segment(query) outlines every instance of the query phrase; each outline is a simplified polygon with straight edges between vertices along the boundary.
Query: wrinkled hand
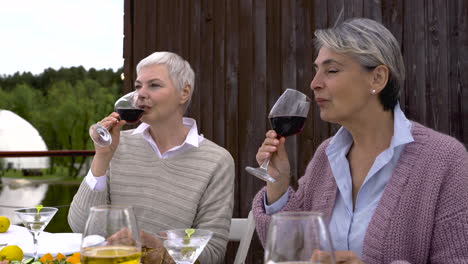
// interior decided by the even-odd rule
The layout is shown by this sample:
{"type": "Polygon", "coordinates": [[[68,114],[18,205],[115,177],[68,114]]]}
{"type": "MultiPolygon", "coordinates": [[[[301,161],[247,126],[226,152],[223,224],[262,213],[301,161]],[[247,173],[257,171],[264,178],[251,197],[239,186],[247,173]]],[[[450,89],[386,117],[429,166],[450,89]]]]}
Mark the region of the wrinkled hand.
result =
{"type": "Polygon", "coordinates": [[[336,251],[335,254],[335,259],[337,264],[343,264],[341,263],[350,264],[365,264],[359,258],[353,251],[336,251]]]}
{"type": "Polygon", "coordinates": [[[277,134],[274,130],[270,130],[266,133],[266,137],[263,143],[258,150],[256,157],[257,162],[261,165],[267,158],[271,158],[268,167],[268,172],[271,176],[277,180],[284,177],[289,178],[290,174],[290,166],[289,161],[285,147],[285,142],[286,138],[282,137],[279,139],[277,139],[277,134]]]}
{"type": "MultiPolygon", "coordinates": [[[[359,258],[353,251],[336,251],[335,254],[335,258],[336,264],[365,264],[359,258]]],[[[331,258],[331,254],[328,252],[317,250],[315,250],[312,256],[310,261],[316,263],[324,263],[329,264],[333,263],[331,258]]]]}
{"type": "Polygon", "coordinates": [[[123,228],[123,229],[114,234],[107,239],[107,244],[110,245],[120,245],[135,246],[136,244],[135,240],[133,239],[132,232],[127,228],[123,228]]]}
{"type": "Polygon", "coordinates": [[[148,233],[141,231],[140,236],[142,242],[142,246],[145,251],[142,256],[142,264],[175,264],[172,258],[167,252],[162,243],[157,237],[148,233]]]}
{"type": "Polygon", "coordinates": [[[332,264],[333,262],[331,256],[332,255],[328,252],[318,250],[314,250],[313,254],[310,260],[311,262],[315,263],[332,264]]]}
{"type": "Polygon", "coordinates": [[[3,260],[5,261],[0,261],[0,264],[7,264],[10,262],[7,260],[3,260]]]}

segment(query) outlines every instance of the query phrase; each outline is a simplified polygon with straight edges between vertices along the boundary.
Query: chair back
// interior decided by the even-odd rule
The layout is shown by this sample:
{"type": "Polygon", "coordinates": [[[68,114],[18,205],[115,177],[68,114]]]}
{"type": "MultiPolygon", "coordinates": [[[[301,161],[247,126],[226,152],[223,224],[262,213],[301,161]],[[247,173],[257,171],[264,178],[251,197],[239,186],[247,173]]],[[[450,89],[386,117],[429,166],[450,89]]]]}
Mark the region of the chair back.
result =
{"type": "Polygon", "coordinates": [[[247,218],[233,218],[231,221],[231,225],[229,235],[229,241],[240,241],[239,245],[234,262],[234,264],[241,264],[245,263],[245,260],[248,253],[254,231],[255,231],[255,224],[253,216],[252,211],[250,211],[247,218]]]}

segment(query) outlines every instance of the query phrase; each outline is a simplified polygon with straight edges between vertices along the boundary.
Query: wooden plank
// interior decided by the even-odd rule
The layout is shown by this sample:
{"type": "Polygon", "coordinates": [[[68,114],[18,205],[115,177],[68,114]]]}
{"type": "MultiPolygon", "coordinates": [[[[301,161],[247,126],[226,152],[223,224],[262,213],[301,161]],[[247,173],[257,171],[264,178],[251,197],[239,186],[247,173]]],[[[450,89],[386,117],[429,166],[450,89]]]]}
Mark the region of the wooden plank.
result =
{"type": "MultiPolygon", "coordinates": [[[[191,24],[190,18],[191,14],[190,5],[190,1],[178,0],[180,8],[180,15],[177,16],[178,31],[181,35],[179,39],[181,44],[179,44],[180,48],[179,53],[184,59],[188,59],[190,52],[190,30],[187,30],[190,28],[191,24]]],[[[196,90],[198,85],[196,82],[195,87],[196,90]]]]}
{"type": "Polygon", "coordinates": [[[238,107],[239,119],[239,126],[244,128],[243,133],[238,133],[239,139],[239,165],[241,169],[241,174],[240,183],[242,187],[242,194],[239,201],[240,214],[244,214],[247,200],[254,195],[251,184],[247,184],[248,182],[252,183],[252,176],[246,173],[242,168],[249,166],[256,165],[255,159],[256,151],[254,151],[253,146],[258,146],[258,142],[253,141],[257,134],[256,128],[258,124],[254,121],[259,117],[254,114],[255,110],[254,85],[254,38],[254,22],[253,5],[252,0],[239,0],[239,40],[240,38],[239,47],[239,85],[238,89],[239,93],[238,107]]]}
{"type": "Polygon", "coordinates": [[[448,69],[449,75],[448,86],[450,116],[451,116],[449,123],[450,129],[449,133],[464,143],[468,149],[468,77],[466,73],[468,70],[468,3],[462,0],[456,1],[449,1],[449,19],[448,23],[449,33],[449,58],[448,69]]]}
{"type": "Polygon", "coordinates": [[[225,20],[227,11],[226,10],[226,0],[218,0],[214,2],[214,10],[213,14],[214,26],[214,35],[213,60],[214,64],[213,69],[213,124],[213,140],[218,144],[226,148],[226,129],[228,129],[226,125],[226,110],[225,108],[227,100],[225,90],[226,90],[225,83],[225,48],[226,30],[225,32],[226,25],[225,20]]]}
{"type": "MultiPolygon", "coordinates": [[[[203,85],[201,77],[202,74],[201,59],[200,53],[201,49],[201,0],[192,0],[194,1],[189,1],[191,6],[190,5],[191,14],[189,19],[190,21],[190,52],[188,58],[188,60],[192,67],[195,72],[195,86],[197,87],[203,85]]],[[[201,93],[198,88],[198,91],[194,93],[192,97],[191,104],[189,107],[187,115],[196,119],[199,129],[203,126],[203,120],[201,120],[200,109],[200,101],[201,93]]]]}
{"type": "MultiPolygon", "coordinates": [[[[159,15],[157,11],[162,12],[162,8],[158,8],[157,3],[160,1],[147,1],[146,3],[146,7],[144,15],[146,20],[146,25],[148,30],[158,28],[159,23],[158,22],[159,15]]],[[[157,39],[161,39],[161,35],[155,34],[145,34],[146,38],[146,50],[145,52],[146,56],[156,51],[158,51],[157,40],[157,39]]]]}
{"type": "MultiPolygon", "coordinates": [[[[267,21],[266,26],[267,33],[266,34],[267,42],[266,40],[267,60],[267,78],[266,82],[267,88],[267,111],[268,113],[282,91],[281,82],[282,77],[280,73],[282,71],[281,58],[282,58],[281,51],[281,22],[280,1],[267,1],[266,8],[267,21]]],[[[265,127],[270,128],[269,120],[265,119],[265,127]]]]}
{"type": "Polygon", "coordinates": [[[234,206],[233,217],[239,217],[239,201],[241,193],[240,192],[240,178],[245,176],[244,169],[239,165],[240,161],[239,140],[239,133],[241,129],[239,126],[238,99],[239,101],[239,79],[238,75],[239,69],[239,8],[237,0],[226,0],[226,33],[226,62],[226,125],[228,129],[226,131],[226,147],[233,157],[236,165],[235,198],[236,202],[234,206]]]}
{"type": "Polygon", "coordinates": [[[124,94],[133,90],[134,76],[135,72],[134,70],[135,66],[133,57],[134,55],[133,37],[133,33],[134,29],[133,28],[134,24],[133,19],[134,19],[133,15],[134,13],[133,9],[134,5],[134,0],[124,0],[124,38],[123,53],[124,63],[123,72],[125,77],[124,81],[123,92],[124,94]]]}
{"type": "Polygon", "coordinates": [[[449,108],[446,107],[449,106],[448,93],[441,88],[448,84],[448,56],[447,21],[448,17],[447,5],[439,1],[429,0],[427,4],[426,28],[427,32],[426,38],[427,42],[427,51],[430,56],[427,56],[426,67],[426,91],[425,91],[427,103],[427,124],[431,127],[441,132],[449,133],[449,108]]]}
{"type": "Polygon", "coordinates": [[[380,22],[382,21],[382,2],[384,1],[367,0],[362,3],[364,3],[363,10],[363,16],[380,22]]]}
{"type": "Polygon", "coordinates": [[[364,15],[364,11],[363,9],[365,0],[346,0],[348,1],[344,1],[344,20],[346,20],[350,18],[359,17],[363,17],[364,15]]]}
{"type": "MultiPolygon", "coordinates": [[[[404,17],[403,4],[403,0],[390,0],[382,2],[382,11],[383,9],[382,17],[382,21],[383,25],[389,29],[400,44],[400,48],[403,52],[403,31],[404,17]]],[[[405,95],[406,91],[404,85],[400,90],[400,104],[403,111],[405,104],[405,95]]]]}
{"type": "MultiPolygon", "coordinates": [[[[145,13],[147,1],[134,1],[134,23],[133,30],[134,36],[133,41],[135,47],[134,52],[134,65],[136,66],[140,60],[147,56],[147,45],[146,36],[148,31],[146,18],[145,13]]],[[[132,84],[134,81],[132,79],[132,84]]],[[[136,74],[134,77],[136,78],[136,74]]]]}
{"type": "Polygon", "coordinates": [[[404,25],[405,31],[403,37],[404,41],[403,46],[403,56],[405,60],[406,70],[407,70],[405,87],[407,87],[405,95],[405,110],[406,108],[408,118],[416,120],[426,125],[426,101],[425,94],[426,74],[425,76],[426,59],[425,24],[425,16],[423,12],[415,13],[414,10],[424,10],[425,7],[423,3],[419,1],[405,1],[405,15],[404,25]]]}
{"type": "Polygon", "coordinates": [[[200,42],[201,40],[200,52],[201,68],[199,69],[200,83],[199,89],[200,101],[200,112],[201,124],[200,128],[204,135],[209,139],[213,139],[213,105],[214,101],[213,94],[213,35],[214,31],[213,22],[213,0],[203,0],[201,8],[200,31],[201,35],[200,42]]]}

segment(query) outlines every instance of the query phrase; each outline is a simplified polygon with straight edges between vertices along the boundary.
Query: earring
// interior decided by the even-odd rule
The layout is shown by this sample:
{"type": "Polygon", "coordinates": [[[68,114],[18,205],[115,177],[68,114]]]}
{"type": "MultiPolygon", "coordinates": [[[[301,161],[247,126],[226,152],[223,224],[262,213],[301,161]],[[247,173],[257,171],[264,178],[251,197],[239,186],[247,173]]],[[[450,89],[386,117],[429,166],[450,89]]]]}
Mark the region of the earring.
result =
{"type": "Polygon", "coordinates": [[[370,92],[373,94],[377,93],[376,92],[376,90],[374,89],[370,92]]]}

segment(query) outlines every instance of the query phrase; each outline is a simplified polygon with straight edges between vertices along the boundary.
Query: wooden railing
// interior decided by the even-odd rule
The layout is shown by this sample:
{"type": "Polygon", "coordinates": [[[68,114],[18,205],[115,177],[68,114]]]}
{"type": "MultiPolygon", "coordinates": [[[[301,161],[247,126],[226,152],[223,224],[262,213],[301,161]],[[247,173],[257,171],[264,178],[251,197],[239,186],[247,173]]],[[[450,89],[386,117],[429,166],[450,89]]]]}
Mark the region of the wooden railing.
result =
{"type": "Polygon", "coordinates": [[[92,156],[96,155],[94,150],[51,150],[49,151],[0,151],[0,158],[3,157],[41,157],[62,156],[92,156]]]}

